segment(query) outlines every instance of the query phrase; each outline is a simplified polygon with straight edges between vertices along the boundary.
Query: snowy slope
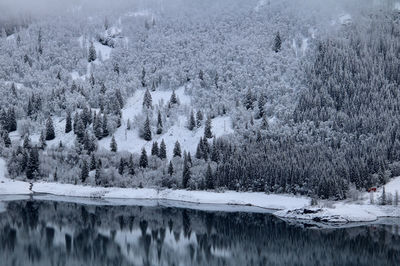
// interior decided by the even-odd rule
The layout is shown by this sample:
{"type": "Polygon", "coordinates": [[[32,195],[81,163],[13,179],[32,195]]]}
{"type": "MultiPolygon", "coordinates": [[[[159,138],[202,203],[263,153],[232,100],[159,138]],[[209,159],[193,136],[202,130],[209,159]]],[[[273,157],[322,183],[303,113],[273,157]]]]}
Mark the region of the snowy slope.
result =
{"type": "MultiPolygon", "coordinates": [[[[30,184],[26,182],[16,181],[6,178],[6,163],[4,159],[0,157],[0,195],[22,194],[29,194],[33,193],[29,190],[30,184]]],[[[1,205],[0,208],[1,210],[1,205]]]]}
{"type": "MultiPolygon", "coordinates": [[[[153,140],[151,141],[146,141],[139,136],[139,128],[134,128],[130,130],[126,130],[126,125],[124,124],[116,131],[114,135],[116,140],[119,151],[127,151],[133,153],[140,153],[141,149],[144,147],[148,153],[150,153],[153,141],[157,141],[160,144],[163,139],[167,147],[167,156],[172,158],[172,152],[176,141],[180,142],[182,150],[185,150],[194,154],[200,139],[203,135],[204,131],[204,126],[201,127],[193,131],[186,129],[187,119],[185,116],[179,116],[178,122],[161,135],[157,135],[153,134],[153,140]]],[[[142,113],[142,104],[145,91],[143,90],[138,90],[135,95],[129,98],[125,107],[122,111],[122,118],[125,123],[128,119],[133,122],[134,117],[142,113]]],[[[228,134],[233,133],[232,124],[230,117],[218,117],[212,120],[212,132],[218,137],[228,134]]],[[[172,91],[156,91],[151,92],[153,103],[153,105],[159,105],[162,103],[166,104],[169,100],[171,96],[172,91]]],[[[187,105],[189,109],[191,101],[189,96],[185,95],[184,86],[175,91],[181,105],[187,105]]],[[[109,150],[110,148],[111,137],[107,137],[99,141],[99,146],[109,150]]]]}

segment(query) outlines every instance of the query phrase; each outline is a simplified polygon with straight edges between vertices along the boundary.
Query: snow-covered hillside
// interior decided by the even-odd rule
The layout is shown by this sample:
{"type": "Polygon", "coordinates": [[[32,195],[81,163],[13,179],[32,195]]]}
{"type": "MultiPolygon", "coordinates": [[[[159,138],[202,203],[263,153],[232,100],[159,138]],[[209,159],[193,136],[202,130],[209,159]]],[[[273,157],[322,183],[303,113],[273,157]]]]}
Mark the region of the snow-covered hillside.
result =
{"type": "MultiPolygon", "coordinates": [[[[187,128],[188,123],[187,116],[179,115],[176,122],[164,133],[159,135],[153,134],[153,141],[147,141],[140,137],[139,132],[140,128],[134,128],[130,130],[126,129],[127,120],[134,121],[135,117],[141,114],[143,110],[143,101],[145,90],[137,90],[134,95],[128,99],[125,107],[122,111],[122,116],[123,124],[114,134],[118,147],[118,151],[127,151],[133,153],[139,153],[144,146],[149,155],[152,145],[155,140],[160,144],[163,139],[167,147],[167,156],[171,159],[173,149],[176,141],[180,141],[181,149],[194,154],[200,139],[204,134],[204,125],[192,131],[187,128]]],[[[220,137],[224,135],[233,133],[231,118],[227,116],[212,118],[212,132],[216,137],[220,137]]],[[[161,106],[167,104],[173,91],[168,90],[166,91],[150,91],[152,99],[154,105],[161,106]]],[[[185,88],[181,86],[175,93],[180,102],[180,108],[185,108],[190,109],[191,100],[189,96],[185,94],[185,88]]],[[[99,146],[106,149],[110,149],[111,136],[99,141],[99,146]]],[[[154,111],[154,117],[156,117],[155,108],[154,111]]]]}

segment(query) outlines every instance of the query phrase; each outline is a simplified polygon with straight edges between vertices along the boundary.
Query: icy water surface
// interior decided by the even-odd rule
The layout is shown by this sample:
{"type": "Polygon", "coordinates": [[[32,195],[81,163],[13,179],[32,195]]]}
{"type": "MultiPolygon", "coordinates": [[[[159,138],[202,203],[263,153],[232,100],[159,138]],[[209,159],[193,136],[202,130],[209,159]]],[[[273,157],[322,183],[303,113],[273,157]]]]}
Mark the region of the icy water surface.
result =
{"type": "Polygon", "coordinates": [[[58,265],[92,266],[111,265],[289,265],[400,265],[400,239],[398,225],[365,226],[343,229],[312,229],[296,224],[289,224],[269,214],[234,212],[215,212],[156,206],[94,206],[60,202],[30,200],[6,202],[0,210],[0,266],[58,265]]]}

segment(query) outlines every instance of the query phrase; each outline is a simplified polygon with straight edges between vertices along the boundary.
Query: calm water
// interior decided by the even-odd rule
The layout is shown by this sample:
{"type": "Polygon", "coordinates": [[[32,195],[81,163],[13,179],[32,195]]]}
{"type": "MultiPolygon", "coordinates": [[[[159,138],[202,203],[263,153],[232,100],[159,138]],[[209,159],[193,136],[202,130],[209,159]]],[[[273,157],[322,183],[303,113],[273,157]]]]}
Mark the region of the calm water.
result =
{"type": "Polygon", "coordinates": [[[366,226],[347,229],[311,229],[287,223],[268,214],[212,212],[163,207],[139,207],[93,206],[47,201],[15,201],[7,203],[0,214],[0,266],[17,265],[25,266],[32,265],[86,265],[230,265],[400,265],[400,239],[398,226],[366,226]]]}

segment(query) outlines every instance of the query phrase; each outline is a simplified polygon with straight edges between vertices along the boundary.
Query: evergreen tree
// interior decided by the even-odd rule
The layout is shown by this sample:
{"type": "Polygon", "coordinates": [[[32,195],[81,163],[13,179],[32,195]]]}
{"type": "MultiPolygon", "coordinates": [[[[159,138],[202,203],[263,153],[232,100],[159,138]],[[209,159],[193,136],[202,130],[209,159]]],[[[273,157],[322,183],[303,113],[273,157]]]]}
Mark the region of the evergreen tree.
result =
{"type": "Polygon", "coordinates": [[[65,129],[65,133],[67,133],[71,132],[72,128],[72,126],[71,113],[69,112],[67,112],[66,122],[65,129]]]}
{"type": "Polygon", "coordinates": [[[55,137],[55,133],[52,119],[51,118],[50,116],[47,120],[46,125],[46,140],[53,140],[55,137]]]}
{"type": "Polygon", "coordinates": [[[399,202],[399,195],[397,190],[395,193],[394,205],[397,206],[398,206],[399,202]]]}
{"type": "Polygon", "coordinates": [[[178,100],[176,94],[175,95],[175,90],[173,90],[171,95],[169,103],[170,103],[170,107],[171,106],[175,104],[178,104],[178,100]]]}
{"type": "Polygon", "coordinates": [[[201,127],[203,119],[203,115],[201,111],[199,111],[201,110],[197,111],[196,118],[197,123],[197,127],[201,127]]]}
{"type": "Polygon", "coordinates": [[[250,87],[247,91],[245,98],[244,104],[245,104],[246,109],[253,109],[253,95],[251,90],[250,87]]]}
{"type": "Polygon", "coordinates": [[[187,158],[189,164],[191,168],[193,164],[192,162],[191,153],[189,152],[188,151],[187,158]]]}
{"type": "Polygon", "coordinates": [[[81,182],[84,183],[85,183],[86,180],[89,176],[89,169],[87,163],[87,161],[85,160],[83,160],[81,170],[81,182]]]}
{"type": "Polygon", "coordinates": [[[163,130],[163,126],[161,113],[159,109],[158,111],[157,122],[157,134],[162,134],[163,130]]]}
{"type": "Polygon", "coordinates": [[[188,125],[188,129],[192,131],[196,126],[196,123],[193,110],[192,110],[190,114],[189,122],[188,125]]]}
{"type": "Polygon", "coordinates": [[[90,171],[92,171],[96,169],[96,167],[97,163],[96,158],[94,153],[91,154],[90,167],[90,171]]]}
{"type": "Polygon", "coordinates": [[[146,72],[144,67],[142,68],[142,72],[141,79],[142,87],[146,87],[146,72]]]}
{"type": "Polygon", "coordinates": [[[43,150],[45,149],[47,145],[46,142],[45,137],[43,132],[42,130],[39,140],[39,148],[43,150]]]}
{"type": "Polygon", "coordinates": [[[95,181],[96,185],[100,185],[101,183],[101,164],[98,164],[96,168],[95,175],[95,181]]]}
{"type": "Polygon", "coordinates": [[[14,108],[10,108],[8,112],[8,131],[11,132],[16,131],[17,129],[17,123],[16,119],[15,112],[14,108]]]}
{"type": "Polygon", "coordinates": [[[265,105],[265,99],[263,95],[261,95],[258,100],[258,118],[260,118],[264,117],[265,113],[264,107],[265,105]]]}
{"type": "Polygon", "coordinates": [[[162,160],[167,158],[167,154],[166,145],[164,141],[164,139],[162,139],[162,141],[160,145],[159,154],[159,158],[162,159],[162,160]]]}
{"type": "Polygon", "coordinates": [[[211,118],[209,115],[208,117],[205,124],[204,134],[204,138],[207,138],[208,139],[213,137],[211,129],[211,118]]]}
{"type": "Polygon", "coordinates": [[[152,139],[152,135],[150,125],[149,117],[147,116],[146,120],[144,124],[143,133],[143,139],[147,141],[151,141],[152,139]]]}
{"type": "Polygon", "coordinates": [[[31,142],[30,138],[28,134],[26,134],[24,138],[23,145],[23,147],[26,151],[27,150],[31,149],[31,142]]]}
{"type": "Polygon", "coordinates": [[[118,169],[118,173],[122,176],[124,174],[125,162],[123,158],[121,158],[119,164],[118,169]]]}
{"type": "Polygon", "coordinates": [[[184,156],[183,174],[182,175],[182,187],[187,189],[189,181],[191,177],[191,173],[187,158],[188,157],[184,156]]]}
{"type": "Polygon", "coordinates": [[[151,109],[152,107],[152,97],[150,92],[148,88],[147,88],[144,95],[143,102],[143,107],[148,108],[146,109],[151,109]]]}
{"type": "Polygon", "coordinates": [[[127,121],[127,125],[126,129],[129,130],[131,130],[131,123],[129,118],[127,121]]]}
{"type": "Polygon", "coordinates": [[[135,174],[134,166],[133,155],[130,155],[129,161],[128,164],[128,171],[129,175],[134,176],[135,174]]]}
{"type": "Polygon", "coordinates": [[[88,56],[88,62],[90,63],[96,60],[97,59],[97,55],[96,50],[92,41],[90,44],[88,56]]]}
{"type": "Polygon", "coordinates": [[[173,157],[180,157],[182,156],[181,151],[181,149],[179,141],[176,141],[173,151],[173,157]]]}
{"type": "Polygon", "coordinates": [[[103,137],[107,137],[109,135],[108,126],[108,121],[107,116],[105,113],[103,116],[102,127],[102,129],[103,137]]]}
{"type": "Polygon", "coordinates": [[[174,168],[171,160],[169,163],[168,169],[168,173],[171,177],[172,176],[174,172],[174,168]]]}
{"type": "Polygon", "coordinates": [[[267,120],[266,115],[263,115],[261,125],[261,129],[265,130],[268,129],[269,125],[267,120]]]}
{"type": "Polygon", "coordinates": [[[277,32],[275,37],[273,50],[277,53],[281,51],[281,46],[282,42],[281,39],[280,34],[281,33],[277,32]]]}
{"type": "Polygon", "coordinates": [[[113,134],[110,145],[110,150],[113,152],[117,152],[117,144],[114,136],[113,134]]]}
{"type": "Polygon", "coordinates": [[[93,131],[97,139],[99,139],[99,140],[103,138],[103,129],[102,122],[100,114],[99,115],[95,115],[93,119],[93,131]]]}
{"type": "Polygon", "coordinates": [[[147,168],[148,164],[147,152],[146,152],[145,148],[142,148],[142,151],[139,162],[139,166],[142,168],[147,168]]]}
{"type": "Polygon", "coordinates": [[[78,116],[77,119],[76,125],[74,127],[74,131],[76,135],[79,142],[82,142],[84,138],[85,134],[85,128],[80,116],[78,116]]]}
{"type": "Polygon", "coordinates": [[[27,166],[26,175],[28,179],[36,179],[39,175],[39,153],[37,147],[33,147],[35,148],[30,149],[28,163],[27,161],[27,166]]]}
{"type": "Polygon", "coordinates": [[[383,186],[383,189],[381,199],[381,205],[386,205],[387,203],[386,193],[385,190],[385,186],[383,186]]]}
{"type": "Polygon", "coordinates": [[[3,140],[5,147],[7,148],[11,147],[11,140],[9,136],[9,133],[6,131],[2,131],[1,134],[0,134],[3,140]]]}
{"type": "Polygon", "coordinates": [[[206,183],[206,188],[209,189],[214,189],[214,182],[212,170],[210,164],[208,164],[208,165],[205,177],[206,183]]]}
{"type": "Polygon", "coordinates": [[[156,141],[154,142],[153,143],[151,153],[152,156],[159,156],[159,150],[157,141],[156,141]]]}

